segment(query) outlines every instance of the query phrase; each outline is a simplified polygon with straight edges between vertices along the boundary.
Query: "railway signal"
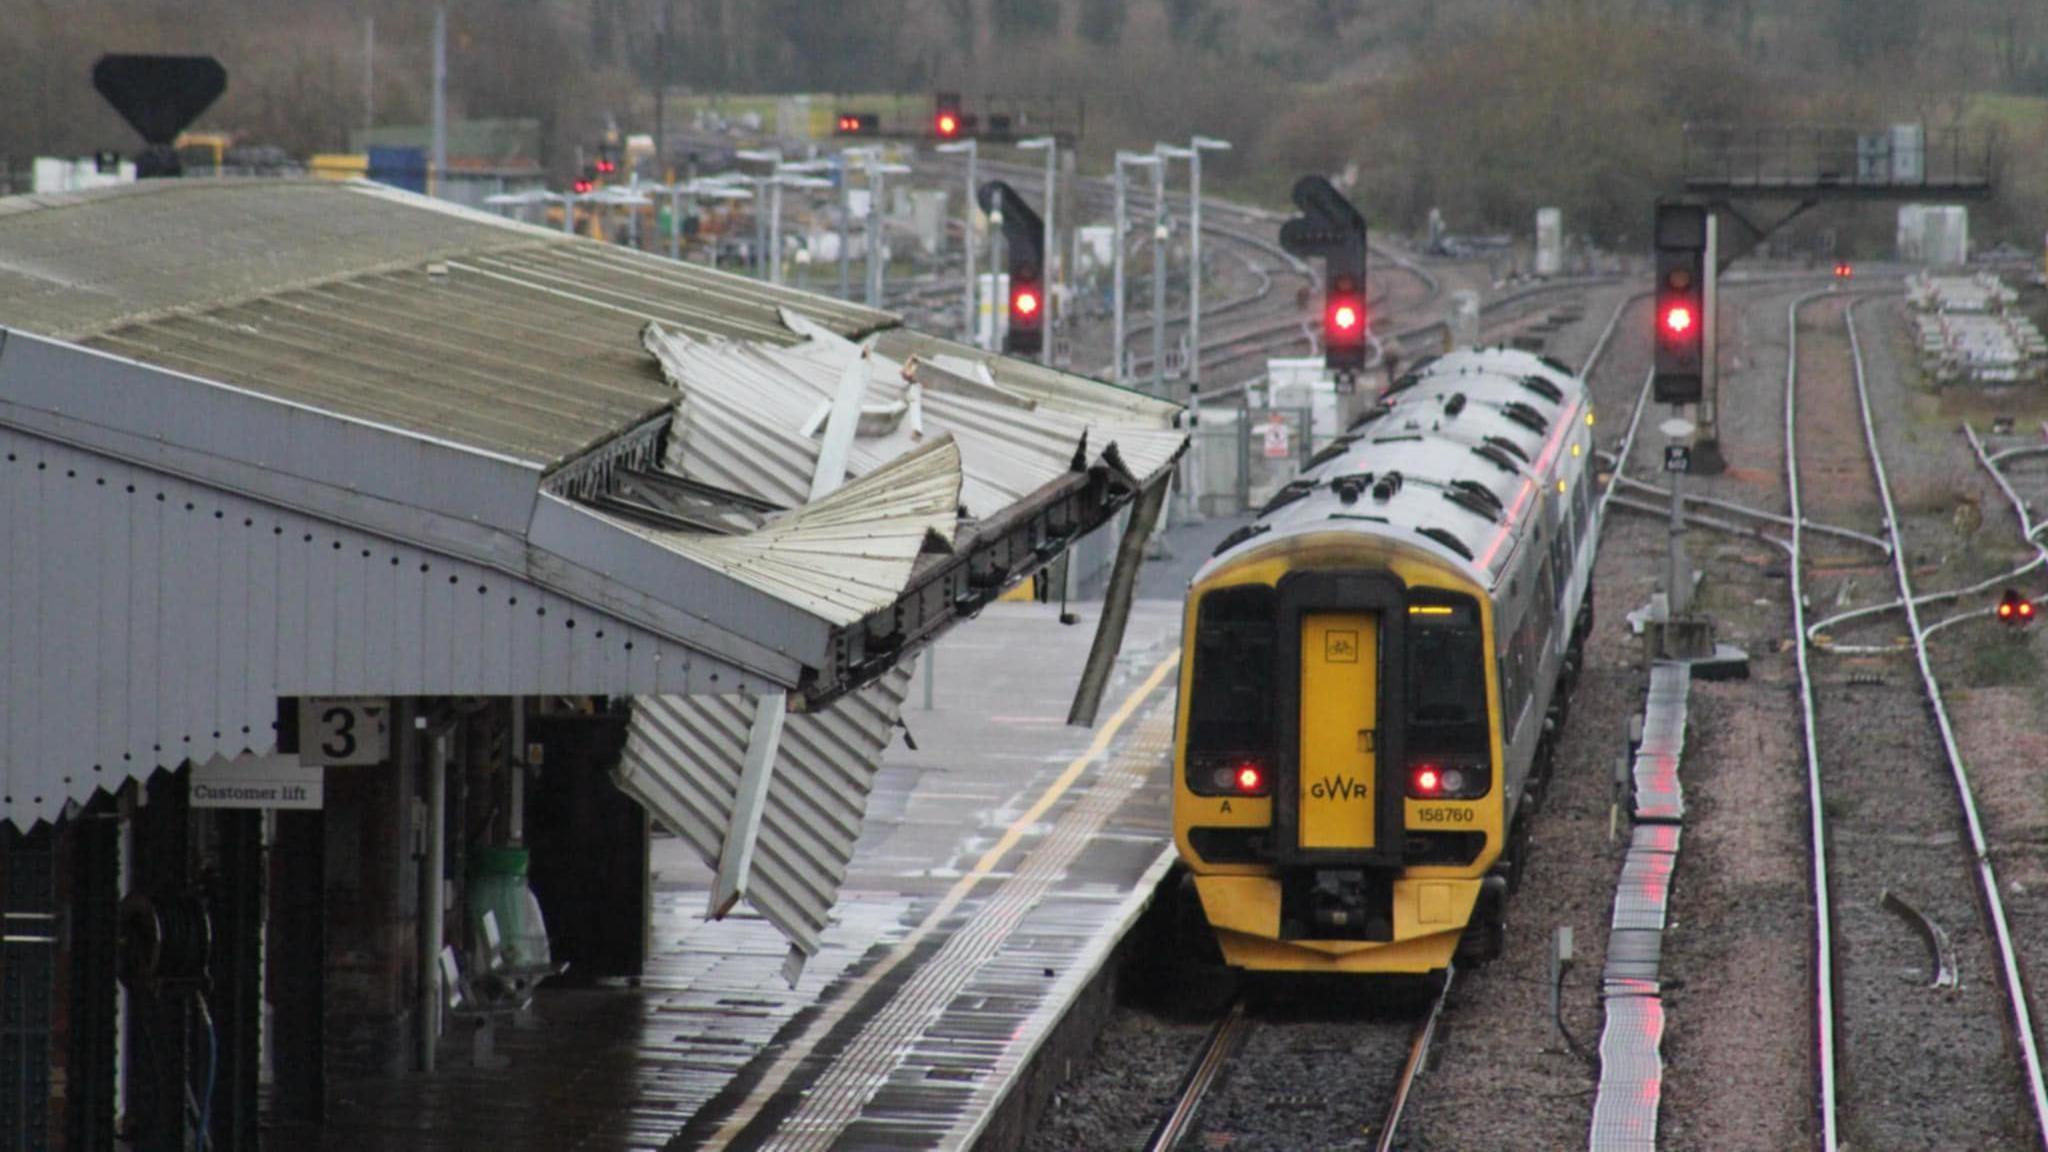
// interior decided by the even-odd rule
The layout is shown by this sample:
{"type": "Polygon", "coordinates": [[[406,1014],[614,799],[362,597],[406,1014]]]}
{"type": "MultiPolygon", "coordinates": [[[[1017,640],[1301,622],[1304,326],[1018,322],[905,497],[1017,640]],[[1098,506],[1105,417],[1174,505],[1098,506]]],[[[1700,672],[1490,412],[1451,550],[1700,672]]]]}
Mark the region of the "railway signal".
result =
{"type": "Polygon", "coordinates": [[[1008,183],[1001,181],[989,181],[977,191],[977,198],[984,211],[1001,217],[1009,280],[1008,321],[1002,351],[1023,355],[1038,355],[1044,347],[1047,304],[1044,279],[1043,224],[1041,218],[1008,183]]]}
{"type": "Polygon", "coordinates": [[[1367,223],[1363,215],[1322,176],[1303,176],[1294,186],[1292,199],[1303,215],[1284,222],[1279,233],[1283,249],[1302,258],[1322,258],[1325,263],[1325,297],[1322,328],[1325,365],[1343,380],[1351,378],[1366,365],[1370,326],[1366,303],[1367,223]]]}
{"type": "Polygon", "coordinates": [[[1995,610],[1996,618],[2005,625],[2017,629],[2030,626],[2036,616],[2036,606],[2018,589],[2008,588],[2003,593],[1995,610]]]}
{"type": "Polygon", "coordinates": [[[1654,398],[1661,403],[1682,404],[1702,401],[1704,393],[1708,316],[1708,212],[1704,206],[1692,204],[1658,204],[1654,229],[1656,282],[1655,319],[1654,398]]]}
{"type": "Polygon", "coordinates": [[[966,125],[960,94],[953,92],[943,92],[936,95],[933,125],[935,135],[942,139],[951,140],[959,137],[966,125]]]}
{"type": "Polygon", "coordinates": [[[871,136],[878,135],[880,131],[880,119],[878,113],[868,112],[839,112],[836,118],[835,134],[845,136],[871,136]]]}
{"type": "Polygon", "coordinates": [[[1847,282],[1853,278],[1853,266],[1847,262],[1839,262],[1834,267],[1834,279],[1839,282],[1847,282]]]}

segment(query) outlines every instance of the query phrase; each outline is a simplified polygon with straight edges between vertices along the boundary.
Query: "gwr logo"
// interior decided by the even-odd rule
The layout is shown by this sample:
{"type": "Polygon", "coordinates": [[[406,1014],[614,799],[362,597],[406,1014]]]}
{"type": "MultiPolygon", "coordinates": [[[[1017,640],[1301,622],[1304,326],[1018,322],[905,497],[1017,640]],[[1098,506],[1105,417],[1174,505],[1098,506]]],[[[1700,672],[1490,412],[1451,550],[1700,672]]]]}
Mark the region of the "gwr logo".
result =
{"type": "Polygon", "coordinates": [[[1311,797],[1319,800],[1330,799],[1345,801],[1355,799],[1364,800],[1368,794],[1368,787],[1364,781],[1343,776],[1325,777],[1311,786],[1311,797]]]}

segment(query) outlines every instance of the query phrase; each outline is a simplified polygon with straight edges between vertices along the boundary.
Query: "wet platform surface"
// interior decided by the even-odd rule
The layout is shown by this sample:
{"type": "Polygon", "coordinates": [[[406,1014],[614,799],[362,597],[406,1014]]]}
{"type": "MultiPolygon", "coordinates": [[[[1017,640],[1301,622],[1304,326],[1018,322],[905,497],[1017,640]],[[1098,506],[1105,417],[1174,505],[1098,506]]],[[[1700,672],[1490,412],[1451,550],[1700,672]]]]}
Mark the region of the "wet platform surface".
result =
{"type": "Polygon", "coordinates": [[[1170,854],[1170,797],[1165,793],[1180,602],[1139,601],[1096,729],[1072,729],[1063,723],[1100,606],[1086,605],[1080,626],[1060,626],[1055,605],[997,604],[938,645],[932,710],[926,711],[921,669],[903,715],[917,751],[898,738],[886,757],[835,919],[793,990],[779,974],[787,943],[765,921],[741,913],[715,924],[702,919],[711,875],[678,841],[658,837],[651,964],[639,986],[540,992],[537,1028],[497,1032],[504,1068],[472,1068],[466,1031],[443,1038],[444,1065],[434,1073],[332,1085],[328,1125],[320,1134],[270,1132],[266,1147],[358,1149],[813,1149],[965,1147],[1072,995],[1092,977],[1170,854]]]}

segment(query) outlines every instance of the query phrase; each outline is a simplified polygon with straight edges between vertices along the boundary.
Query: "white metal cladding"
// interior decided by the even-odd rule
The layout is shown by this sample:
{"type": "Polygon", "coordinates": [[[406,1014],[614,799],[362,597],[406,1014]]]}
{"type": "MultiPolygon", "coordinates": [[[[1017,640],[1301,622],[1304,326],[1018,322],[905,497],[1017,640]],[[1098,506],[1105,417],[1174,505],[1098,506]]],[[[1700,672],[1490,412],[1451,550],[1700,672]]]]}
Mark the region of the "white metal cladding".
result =
{"type": "MultiPolygon", "coordinates": [[[[986,519],[1071,471],[1078,452],[1086,466],[1110,461],[1142,485],[1149,482],[1178,457],[1187,435],[1171,427],[1175,407],[1154,402],[1137,411],[1074,399],[1071,390],[1034,387],[1036,377],[999,383],[984,364],[948,355],[904,362],[873,352],[859,430],[847,463],[850,476],[864,476],[936,435],[950,434],[959,446],[964,479],[960,502],[970,516],[986,519]]],[[[808,340],[792,346],[757,341],[701,340],[650,323],[643,340],[681,395],[668,440],[666,467],[688,478],[792,504],[805,499],[820,453],[820,416],[835,395],[847,361],[859,346],[799,316],[785,312],[785,321],[808,340]]]]}
{"type": "Polygon", "coordinates": [[[621,527],[839,625],[850,625],[896,601],[908,583],[917,559],[932,538],[950,545],[957,528],[961,486],[960,452],[949,437],[940,437],[818,500],[782,515],[756,532],[728,536],[655,528],[613,517],[621,527]]]}
{"type": "Polygon", "coordinates": [[[490,567],[0,426],[0,819],[22,826],[56,817],[65,804],[163,766],[273,749],[277,697],[298,695],[446,695],[715,693],[767,686],[762,678],[613,615],[490,567]]]}
{"type": "MultiPolygon", "coordinates": [[[[815,953],[858,837],[873,780],[898,720],[911,678],[908,660],[868,686],[843,697],[827,709],[787,716],[766,800],[745,897],[805,955],[815,953]]],[[[665,826],[687,840],[708,865],[716,867],[729,825],[757,699],[752,694],[637,698],[616,780],[665,826]]]]}

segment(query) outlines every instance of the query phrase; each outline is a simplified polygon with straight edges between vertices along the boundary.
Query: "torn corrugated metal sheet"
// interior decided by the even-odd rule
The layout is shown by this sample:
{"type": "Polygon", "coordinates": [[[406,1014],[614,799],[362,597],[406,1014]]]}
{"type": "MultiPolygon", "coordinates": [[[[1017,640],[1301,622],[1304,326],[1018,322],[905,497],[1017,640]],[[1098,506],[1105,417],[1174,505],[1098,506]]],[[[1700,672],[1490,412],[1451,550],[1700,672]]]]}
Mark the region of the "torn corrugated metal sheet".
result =
{"type": "Polygon", "coordinates": [[[962,481],[959,450],[949,437],[940,437],[818,500],[781,515],[756,531],[732,536],[658,528],[614,517],[623,527],[837,624],[850,624],[896,600],[908,582],[917,558],[933,540],[950,545],[957,526],[962,481]]]}
{"type": "MultiPolygon", "coordinates": [[[[908,660],[872,684],[819,711],[788,715],[769,788],[745,899],[789,938],[800,954],[814,953],[842,883],[881,758],[897,723],[911,679],[908,660]]],[[[716,867],[729,827],[757,697],[735,695],[636,698],[625,751],[614,779],[662,824],[689,842],[706,864],[716,867]]]]}
{"type": "MultiPolygon", "coordinates": [[[[900,360],[872,352],[860,426],[847,465],[850,476],[863,476],[938,434],[950,434],[959,446],[964,476],[961,501],[968,515],[984,520],[1073,470],[1078,453],[1084,465],[1107,464],[1141,486],[1168,467],[1186,444],[1186,434],[1172,427],[1174,407],[1154,401],[1130,408],[1081,402],[1066,388],[1047,388],[1036,378],[998,379],[986,363],[940,351],[928,359],[900,360]]],[[[784,320],[805,339],[797,344],[698,338],[651,323],[644,331],[644,343],[681,394],[667,440],[665,466],[690,479],[790,503],[803,500],[819,458],[823,418],[835,395],[847,356],[859,352],[854,342],[799,316],[787,313],[784,320]]]]}

